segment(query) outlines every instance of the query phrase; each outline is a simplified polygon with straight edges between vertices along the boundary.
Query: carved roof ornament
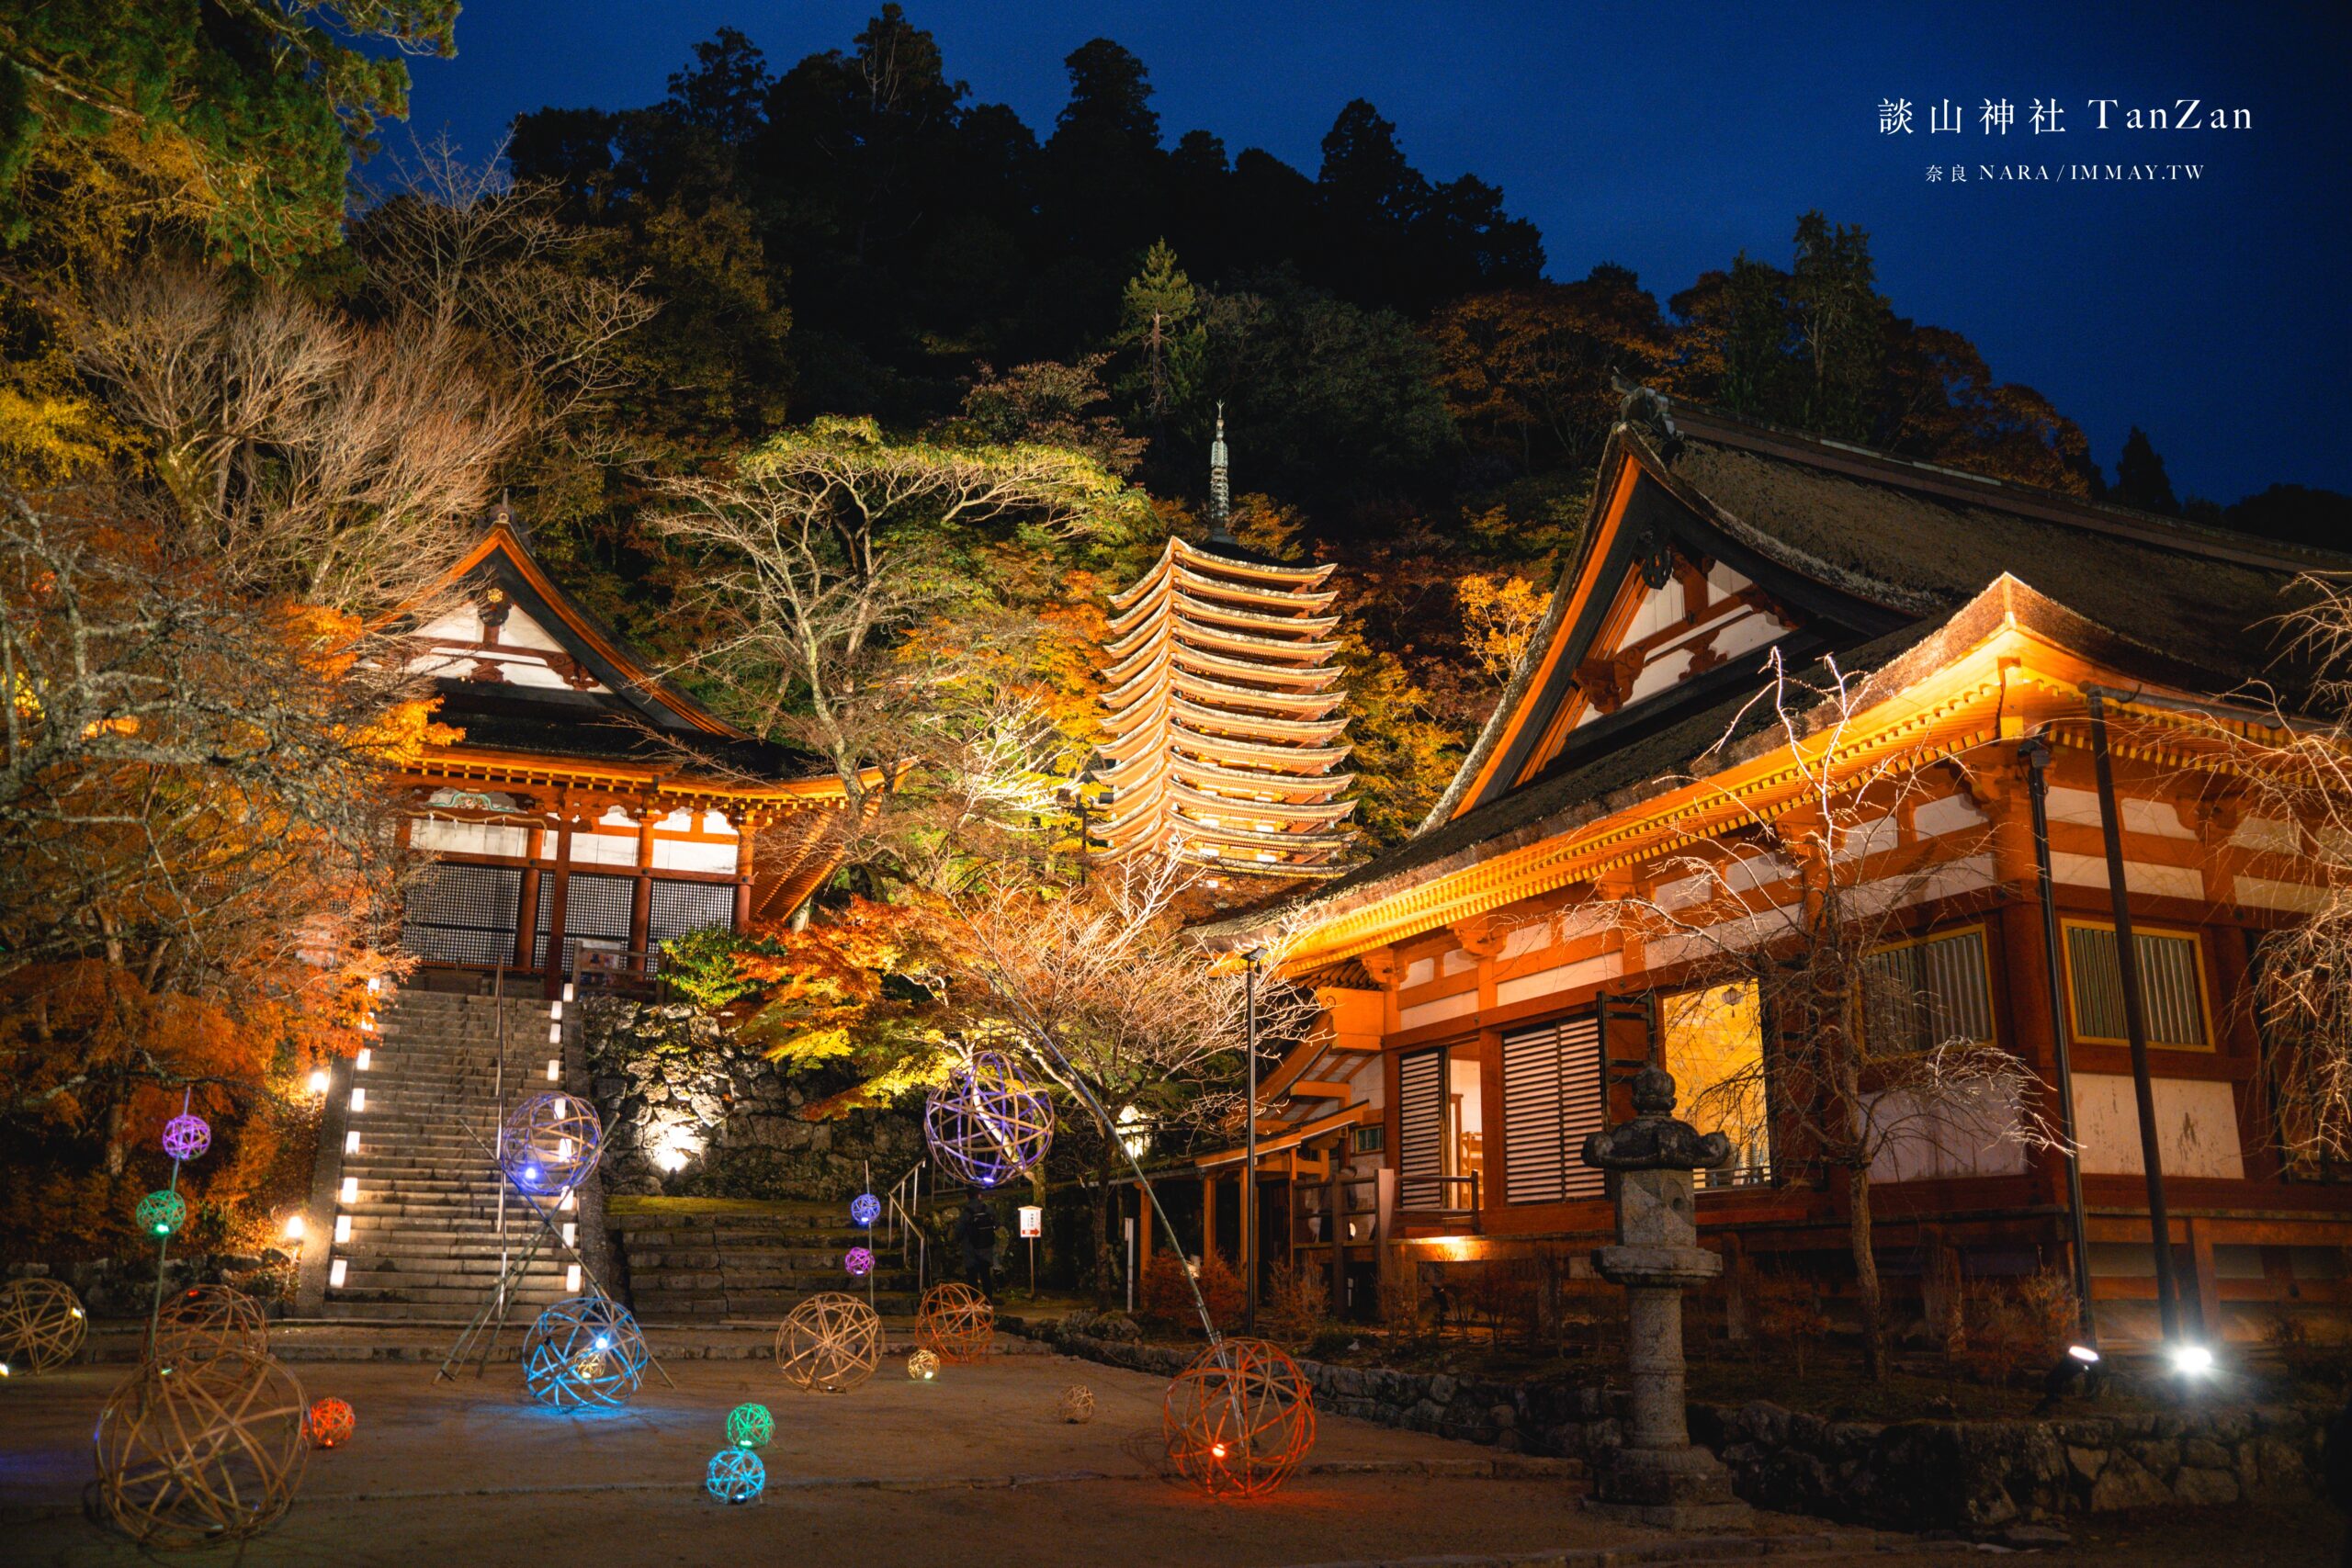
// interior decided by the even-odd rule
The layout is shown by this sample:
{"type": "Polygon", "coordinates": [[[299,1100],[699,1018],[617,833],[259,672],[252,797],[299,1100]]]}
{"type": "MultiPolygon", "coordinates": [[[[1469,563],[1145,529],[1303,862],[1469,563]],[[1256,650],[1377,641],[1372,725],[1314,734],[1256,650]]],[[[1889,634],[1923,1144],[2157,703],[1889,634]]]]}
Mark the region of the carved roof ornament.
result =
{"type": "Polygon", "coordinates": [[[1614,387],[1621,394],[1620,423],[1641,433],[1661,456],[1671,461],[1679,452],[1683,442],[1672,421],[1667,398],[1653,389],[1613,377],[1614,387]]]}
{"type": "Polygon", "coordinates": [[[1633,1121],[1589,1134],[1582,1148],[1582,1164],[1605,1170],[1690,1170],[1719,1168],[1729,1162],[1733,1153],[1728,1136],[1720,1132],[1701,1134],[1695,1127],[1672,1116],[1678,1090],[1673,1077],[1655,1064],[1644,1066],[1632,1081],[1632,1097],[1636,1114],[1633,1121]]]}

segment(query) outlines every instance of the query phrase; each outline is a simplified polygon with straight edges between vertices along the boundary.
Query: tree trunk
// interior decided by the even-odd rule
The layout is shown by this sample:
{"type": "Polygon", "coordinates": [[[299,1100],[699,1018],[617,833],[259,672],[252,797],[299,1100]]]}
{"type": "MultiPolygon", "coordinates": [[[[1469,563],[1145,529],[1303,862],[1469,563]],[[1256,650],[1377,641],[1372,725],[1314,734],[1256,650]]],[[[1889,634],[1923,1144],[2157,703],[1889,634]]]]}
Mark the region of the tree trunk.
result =
{"type": "Polygon", "coordinates": [[[1849,1167],[1849,1238],[1862,1314],[1862,1340],[1865,1371],[1875,1382],[1883,1382],[1886,1375],[1881,1284],[1873,1249],[1870,1178],[1867,1167],[1849,1167]]]}
{"type": "Polygon", "coordinates": [[[1110,1213],[1115,1190],[1113,1179],[1116,1170],[1115,1140],[1106,1140],[1107,1147],[1099,1174],[1099,1184],[1092,1219],[1094,1294],[1097,1311],[1108,1311],[1114,1303],[1110,1213]]]}

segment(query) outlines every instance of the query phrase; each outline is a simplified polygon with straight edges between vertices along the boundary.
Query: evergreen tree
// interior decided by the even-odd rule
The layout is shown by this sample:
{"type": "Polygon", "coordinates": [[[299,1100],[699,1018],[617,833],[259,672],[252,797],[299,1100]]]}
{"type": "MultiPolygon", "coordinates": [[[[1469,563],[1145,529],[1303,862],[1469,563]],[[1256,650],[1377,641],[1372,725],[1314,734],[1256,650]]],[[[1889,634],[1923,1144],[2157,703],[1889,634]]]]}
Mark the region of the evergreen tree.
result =
{"type": "Polygon", "coordinates": [[[1200,319],[1200,297],[1165,239],[1155,242],[1147,253],[1140,271],[1125,284],[1116,344],[1135,355],[1131,368],[1119,378],[1118,390],[1126,406],[1160,435],[1176,410],[1190,408],[1197,392],[1206,344],[1206,333],[1200,319]]]}
{"type": "Polygon", "coordinates": [[[2164,461],[2143,429],[2134,424],[2129,431],[2118,462],[2116,485],[2110,494],[2120,504],[2168,515],[2180,515],[2181,507],[2165,468],[2164,461]]]}

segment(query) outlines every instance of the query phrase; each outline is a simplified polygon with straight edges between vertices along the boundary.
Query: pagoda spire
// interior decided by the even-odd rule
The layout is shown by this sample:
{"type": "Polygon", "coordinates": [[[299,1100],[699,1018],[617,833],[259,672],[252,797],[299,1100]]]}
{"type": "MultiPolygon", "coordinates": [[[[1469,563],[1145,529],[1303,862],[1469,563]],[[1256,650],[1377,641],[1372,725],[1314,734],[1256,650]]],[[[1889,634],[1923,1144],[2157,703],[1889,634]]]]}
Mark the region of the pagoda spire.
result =
{"type": "Polygon", "coordinates": [[[1229,459],[1225,435],[1223,403],[1221,400],[1216,404],[1215,434],[1209,453],[1210,469],[1209,507],[1210,542],[1225,544],[1237,543],[1230,530],[1230,508],[1229,459]]]}

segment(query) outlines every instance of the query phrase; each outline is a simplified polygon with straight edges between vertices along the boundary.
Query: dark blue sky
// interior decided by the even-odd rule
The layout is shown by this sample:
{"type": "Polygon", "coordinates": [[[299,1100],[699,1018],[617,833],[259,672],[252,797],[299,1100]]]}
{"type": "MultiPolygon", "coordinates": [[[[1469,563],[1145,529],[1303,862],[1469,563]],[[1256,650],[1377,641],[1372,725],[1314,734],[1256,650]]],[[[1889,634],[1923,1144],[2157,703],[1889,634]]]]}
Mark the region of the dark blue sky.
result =
{"type": "MultiPolygon", "coordinates": [[[[1350,97],[1371,98],[1425,174],[1477,173],[1543,229],[1552,276],[1572,279],[1604,259],[1632,266],[1661,299],[1743,248],[1785,265],[1795,214],[1811,207],[1871,231],[1883,288],[1905,315],[1963,332],[2001,378],[2033,385],[2083,423],[2109,469],[2130,423],[2148,429],[2179,491],[2230,501],[2278,479],[2352,491],[2351,293],[2345,280],[2352,228],[2352,107],[2342,85],[2352,58],[2352,6],[2312,6],[1434,4],[1071,4],[1059,0],[910,0],[910,19],[932,31],[977,100],[1008,102],[1043,136],[1067,96],[1061,58],[1095,35],[1124,43],[1148,65],[1168,140],[1197,126],[1315,172],[1321,137],[1350,97]],[[2251,113],[2252,130],[2191,134],[2096,130],[2090,98],[2168,108],[2182,97],[2251,113]],[[2136,184],[1984,183],[1982,164],[2202,164],[2201,179],[2136,184]],[[1927,108],[1947,98],[1971,107],[1964,135],[1929,135],[1927,108]],[[2014,104],[2017,125],[2005,138],[1984,134],[1976,115],[1987,96],[2014,104]],[[1908,98],[1917,120],[1911,135],[1881,135],[1877,105],[1908,98]],[[2026,121],[2035,97],[2064,107],[2064,134],[2033,136],[2026,121]],[[1929,163],[1968,164],[1965,186],[1926,181],[1929,163]]],[[[879,0],[474,0],[459,21],[458,60],[414,62],[413,128],[486,153],[515,113],[547,105],[622,107],[655,101],[695,42],[730,23],[751,35],[779,71],[810,51],[846,45],[879,0]]]]}

